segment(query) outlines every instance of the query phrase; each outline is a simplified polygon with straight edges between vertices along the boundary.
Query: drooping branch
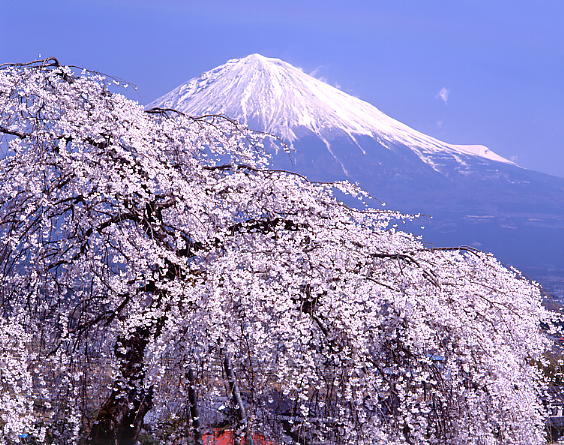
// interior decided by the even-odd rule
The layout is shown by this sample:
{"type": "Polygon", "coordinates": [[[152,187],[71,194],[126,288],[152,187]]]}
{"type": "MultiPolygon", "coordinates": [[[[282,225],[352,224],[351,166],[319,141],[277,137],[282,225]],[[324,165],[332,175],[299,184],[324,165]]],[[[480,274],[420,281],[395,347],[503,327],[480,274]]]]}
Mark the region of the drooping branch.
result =
{"type": "Polygon", "coordinates": [[[236,430],[236,435],[240,434],[240,431],[243,431],[247,445],[254,445],[254,441],[252,435],[251,425],[249,424],[244,402],[241,396],[239,388],[228,352],[222,350],[223,356],[223,366],[228,382],[230,395],[237,414],[238,422],[236,430]]]}
{"type": "Polygon", "coordinates": [[[10,135],[15,136],[21,139],[24,139],[30,136],[30,135],[31,134],[22,132],[15,130],[11,130],[2,126],[0,126],[0,133],[2,133],[10,135]]]}

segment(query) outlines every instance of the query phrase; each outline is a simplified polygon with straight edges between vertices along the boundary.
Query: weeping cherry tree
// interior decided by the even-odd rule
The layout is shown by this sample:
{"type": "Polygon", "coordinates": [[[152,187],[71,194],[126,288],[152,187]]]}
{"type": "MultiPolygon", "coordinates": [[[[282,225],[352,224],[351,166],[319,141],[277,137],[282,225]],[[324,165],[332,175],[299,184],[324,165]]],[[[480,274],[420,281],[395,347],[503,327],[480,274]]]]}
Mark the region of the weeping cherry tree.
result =
{"type": "Polygon", "coordinates": [[[362,199],[364,193],[349,183],[316,183],[294,173],[270,169],[263,145],[277,143],[220,116],[191,117],[166,108],[147,110],[120,93],[121,83],[103,75],[49,60],[1,66],[0,75],[0,441],[15,444],[22,433],[39,443],[133,444],[144,434],[169,443],[202,443],[203,437],[220,424],[251,444],[258,433],[278,443],[391,444],[537,444],[544,443],[542,393],[545,384],[536,364],[550,345],[545,332],[553,317],[542,307],[539,288],[489,255],[469,248],[427,248],[415,237],[389,224],[405,217],[396,213],[344,205],[342,196],[362,199]]]}

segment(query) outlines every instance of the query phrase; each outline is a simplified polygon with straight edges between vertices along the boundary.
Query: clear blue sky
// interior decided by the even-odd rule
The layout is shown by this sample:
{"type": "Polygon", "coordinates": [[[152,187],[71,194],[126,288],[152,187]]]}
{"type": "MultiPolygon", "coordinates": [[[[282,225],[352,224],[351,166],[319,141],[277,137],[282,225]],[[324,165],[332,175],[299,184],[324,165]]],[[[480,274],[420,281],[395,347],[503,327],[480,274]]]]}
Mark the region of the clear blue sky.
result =
{"type": "Polygon", "coordinates": [[[375,105],[383,111],[419,130],[452,143],[483,144],[526,167],[564,177],[564,0],[542,0],[413,0],[409,1],[347,0],[214,1],[168,0],[0,0],[0,62],[29,60],[41,55],[57,56],[62,62],[93,68],[135,83],[139,88],[131,97],[146,103],[192,77],[229,59],[255,53],[281,58],[375,105]],[[437,93],[448,90],[446,104],[437,93]]]}

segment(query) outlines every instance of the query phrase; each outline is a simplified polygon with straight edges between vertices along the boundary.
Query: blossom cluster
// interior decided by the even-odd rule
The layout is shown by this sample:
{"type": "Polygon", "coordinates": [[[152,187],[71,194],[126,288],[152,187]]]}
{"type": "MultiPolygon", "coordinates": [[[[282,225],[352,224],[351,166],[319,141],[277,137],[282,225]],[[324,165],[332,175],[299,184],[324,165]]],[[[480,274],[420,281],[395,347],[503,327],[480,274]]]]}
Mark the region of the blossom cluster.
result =
{"type": "Polygon", "coordinates": [[[536,364],[550,345],[542,326],[551,326],[552,316],[542,306],[539,288],[486,253],[464,248],[433,249],[389,223],[405,218],[398,213],[345,205],[340,197],[363,199],[363,192],[349,183],[316,183],[294,173],[269,169],[266,146],[277,142],[220,116],[191,117],[170,109],[146,109],[119,93],[117,83],[99,74],[64,66],[52,60],[0,68],[0,309],[0,440],[16,442],[22,433],[49,443],[74,443],[87,437],[93,443],[134,443],[145,428],[169,443],[181,443],[184,434],[194,438],[219,420],[232,423],[246,434],[253,430],[282,443],[391,444],[543,444],[542,378],[536,364]]]}

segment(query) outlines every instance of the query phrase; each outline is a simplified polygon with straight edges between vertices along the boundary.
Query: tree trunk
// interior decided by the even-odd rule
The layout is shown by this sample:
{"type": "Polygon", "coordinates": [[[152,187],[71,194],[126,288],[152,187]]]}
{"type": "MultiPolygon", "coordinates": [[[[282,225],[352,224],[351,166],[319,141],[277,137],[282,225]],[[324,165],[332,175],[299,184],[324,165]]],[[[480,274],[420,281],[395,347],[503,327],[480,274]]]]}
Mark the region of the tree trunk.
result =
{"type": "Polygon", "coordinates": [[[252,434],[249,430],[249,428],[247,416],[243,401],[241,397],[239,389],[228,353],[224,352],[224,368],[229,385],[229,390],[237,413],[238,421],[237,429],[235,432],[236,437],[242,429],[245,433],[246,445],[254,445],[254,441],[252,437],[252,434]]]}
{"type": "Polygon", "coordinates": [[[153,393],[152,388],[144,388],[145,371],[143,366],[145,349],[150,337],[150,330],[146,327],[138,327],[129,335],[119,337],[114,348],[114,353],[119,362],[119,376],[114,383],[110,396],[102,406],[90,433],[89,444],[94,445],[134,445],[141,429],[144,417],[153,405],[153,393]]]}
{"type": "Polygon", "coordinates": [[[200,428],[200,420],[198,407],[197,402],[197,398],[195,388],[195,377],[192,368],[188,368],[187,374],[188,388],[189,410],[191,422],[191,427],[195,445],[203,445],[203,441],[200,428]]]}

